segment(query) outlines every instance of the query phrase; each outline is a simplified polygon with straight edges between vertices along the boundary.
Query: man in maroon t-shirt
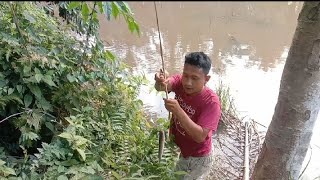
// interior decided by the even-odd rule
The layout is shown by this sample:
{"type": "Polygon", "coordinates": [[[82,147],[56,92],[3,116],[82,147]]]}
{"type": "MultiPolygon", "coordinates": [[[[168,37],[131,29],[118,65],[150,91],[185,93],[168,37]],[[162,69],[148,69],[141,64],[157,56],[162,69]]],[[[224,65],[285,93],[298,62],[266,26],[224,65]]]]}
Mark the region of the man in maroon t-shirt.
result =
{"type": "Polygon", "coordinates": [[[164,73],[155,73],[155,81],[156,79],[155,87],[157,91],[165,91],[165,85],[167,85],[168,92],[175,91],[175,99],[164,99],[166,109],[172,113],[171,126],[169,131],[175,142],[180,149],[181,152],[179,160],[177,163],[177,170],[187,172],[183,179],[203,179],[209,174],[212,163],[213,165],[212,148],[212,133],[217,130],[218,123],[220,118],[221,112],[219,97],[210,89],[206,85],[210,77],[208,74],[211,67],[211,61],[209,57],[202,52],[194,52],[185,56],[185,61],[182,75],[175,75],[164,80],[164,73]]]}

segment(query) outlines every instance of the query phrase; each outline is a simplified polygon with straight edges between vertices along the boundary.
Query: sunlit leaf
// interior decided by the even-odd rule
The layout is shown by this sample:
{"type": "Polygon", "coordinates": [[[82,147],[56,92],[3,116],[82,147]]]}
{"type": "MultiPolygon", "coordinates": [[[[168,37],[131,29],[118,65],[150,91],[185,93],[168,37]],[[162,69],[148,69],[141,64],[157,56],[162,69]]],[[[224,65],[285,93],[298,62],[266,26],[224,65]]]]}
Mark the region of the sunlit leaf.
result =
{"type": "Polygon", "coordinates": [[[125,11],[123,12],[131,14],[132,13],[130,8],[128,4],[126,2],[122,1],[118,1],[117,4],[121,7],[122,11],[125,11]]]}
{"type": "Polygon", "coordinates": [[[64,132],[58,135],[58,136],[66,139],[69,140],[73,139],[73,138],[72,134],[64,132]]]}
{"type": "Polygon", "coordinates": [[[82,3],[75,1],[73,1],[68,4],[68,9],[71,10],[80,6],[81,4],[82,3]]]}
{"type": "Polygon", "coordinates": [[[83,161],[87,160],[86,159],[86,156],[84,150],[78,148],[76,149],[77,151],[80,155],[83,161]]]}
{"type": "Polygon", "coordinates": [[[0,169],[0,173],[1,172],[5,175],[3,176],[16,175],[15,170],[11,168],[7,167],[3,167],[0,169]]]}
{"type": "Polygon", "coordinates": [[[41,74],[41,72],[38,68],[34,68],[35,73],[37,74],[41,74]]]}
{"type": "Polygon", "coordinates": [[[36,21],[33,16],[26,11],[24,11],[23,14],[25,18],[26,19],[31,23],[35,23],[36,21]]]}
{"type": "Polygon", "coordinates": [[[6,162],[0,159],[0,166],[3,166],[6,162]]]}
{"type": "Polygon", "coordinates": [[[14,91],[14,89],[13,88],[9,88],[8,91],[8,95],[12,94],[14,91]]]}
{"type": "Polygon", "coordinates": [[[6,60],[9,61],[10,56],[11,52],[10,48],[8,51],[7,49],[6,56],[6,60]]]}
{"type": "Polygon", "coordinates": [[[29,125],[33,126],[36,130],[39,130],[39,127],[41,119],[41,115],[37,113],[33,112],[35,113],[32,113],[32,117],[29,117],[27,121],[29,125]]]}
{"type": "Polygon", "coordinates": [[[39,83],[41,80],[43,76],[42,74],[36,74],[35,77],[36,81],[39,83]]]}
{"type": "Polygon", "coordinates": [[[97,4],[99,8],[100,13],[103,14],[104,13],[103,8],[103,2],[99,1],[98,3],[97,1],[97,4]]]}
{"type": "Polygon", "coordinates": [[[115,55],[114,57],[113,53],[108,50],[106,50],[106,54],[105,54],[107,59],[114,61],[115,59],[115,55]]]}
{"type": "Polygon", "coordinates": [[[112,14],[116,19],[119,13],[119,8],[120,8],[116,2],[113,2],[111,3],[112,7],[112,14]]]}
{"type": "Polygon", "coordinates": [[[67,78],[69,81],[69,82],[73,83],[72,82],[76,81],[76,78],[73,76],[69,74],[68,73],[67,78]]]}
{"type": "Polygon", "coordinates": [[[65,175],[62,175],[58,176],[57,180],[68,180],[67,176],[65,175]]]}
{"type": "Polygon", "coordinates": [[[88,19],[89,13],[89,9],[87,3],[83,3],[82,8],[82,15],[85,21],[89,20],[88,19]]]}
{"type": "Polygon", "coordinates": [[[115,171],[111,171],[112,175],[117,179],[119,180],[120,178],[121,180],[121,176],[115,171]]]}
{"type": "Polygon", "coordinates": [[[30,72],[31,70],[31,66],[27,65],[25,65],[23,69],[24,74],[26,74],[30,72]]]}
{"type": "Polygon", "coordinates": [[[129,30],[132,32],[134,32],[134,31],[136,27],[133,21],[129,20],[131,21],[128,21],[129,30]]]}
{"type": "Polygon", "coordinates": [[[48,75],[45,75],[43,79],[44,82],[51,86],[52,86],[56,87],[56,85],[52,80],[52,76],[48,75]]]}

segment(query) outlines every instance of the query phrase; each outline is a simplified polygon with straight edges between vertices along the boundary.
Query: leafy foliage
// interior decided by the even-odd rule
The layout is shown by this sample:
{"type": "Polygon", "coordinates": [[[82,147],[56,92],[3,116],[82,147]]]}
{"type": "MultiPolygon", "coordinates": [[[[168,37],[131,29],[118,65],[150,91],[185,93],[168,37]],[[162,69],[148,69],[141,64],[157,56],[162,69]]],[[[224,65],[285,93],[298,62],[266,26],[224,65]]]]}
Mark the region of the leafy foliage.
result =
{"type": "Polygon", "coordinates": [[[139,86],[146,81],[144,77],[132,77],[125,70],[126,66],[109,51],[105,50],[98,33],[99,21],[97,17],[98,13],[105,13],[107,18],[123,16],[127,22],[130,31],[139,33],[139,28],[128,5],[124,2],[59,2],[59,6],[66,13],[67,25],[58,18],[50,15],[50,6],[41,7],[34,2],[1,2],[0,7],[0,66],[0,129],[1,144],[0,153],[0,176],[12,179],[99,179],[103,178],[110,179],[130,178],[135,179],[171,179],[176,174],[173,170],[175,159],[173,146],[166,145],[164,159],[160,164],[157,158],[158,139],[157,135],[158,129],[152,127],[148,127],[142,110],[142,102],[136,98],[139,86]],[[83,41],[79,37],[85,37],[83,41]]]}

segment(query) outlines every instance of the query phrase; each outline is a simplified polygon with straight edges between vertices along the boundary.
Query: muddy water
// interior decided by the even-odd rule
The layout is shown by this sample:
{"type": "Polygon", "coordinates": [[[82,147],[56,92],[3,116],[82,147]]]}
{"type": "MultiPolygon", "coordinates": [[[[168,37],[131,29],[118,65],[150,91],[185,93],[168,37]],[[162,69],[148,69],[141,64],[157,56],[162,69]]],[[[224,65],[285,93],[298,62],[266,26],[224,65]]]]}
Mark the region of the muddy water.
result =
{"type": "MultiPolygon", "coordinates": [[[[214,89],[221,79],[225,85],[229,86],[237,108],[241,117],[249,117],[268,127],[272,118],[278,95],[281,75],[297,22],[297,18],[302,6],[302,2],[157,2],[158,15],[165,62],[165,69],[171,74],[182,72],[184,54],[193,51],[202,51],[208,54],[213,62],[213,67],[210,73],[212,77],[208,85],[214,89]]],[[[131,33],[122,17],[117,21],[108,21],[102,17],[101,35],[109,50],[115,53],[126,62],[135,74],[144,73],[150,81],[149,86],[143,86],[139,97],[144,102],[146,111],[154,119],[167,116],[167,112],[163,105],[162,98],[165,94],[156,94],[152,89],[154,73],[162,67],[161,63],[158,33],[156,23],[155,11],[153,2],[128,2],[141,29],[141,37],[131,33]]],[[[320,122],[317,121],[311,145],[312,151],[312,159],[305,174],[312,178],[320,175],[320,157],[316,154],[320,154],[320,122]]],[[[305,157],[309,158],[311,151],[305,157]]]]}

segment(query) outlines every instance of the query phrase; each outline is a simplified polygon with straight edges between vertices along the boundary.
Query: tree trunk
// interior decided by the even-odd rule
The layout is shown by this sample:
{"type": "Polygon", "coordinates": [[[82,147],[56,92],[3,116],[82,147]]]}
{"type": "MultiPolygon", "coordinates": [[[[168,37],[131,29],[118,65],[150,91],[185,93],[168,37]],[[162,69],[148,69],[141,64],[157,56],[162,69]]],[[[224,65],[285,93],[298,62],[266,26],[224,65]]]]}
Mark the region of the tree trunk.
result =
{"type": "Polygon", "coordinates": [[[252,175],[252,179],[256,180],[265,179],[279,180],[298,179],[301,167],[308,149],[311,138],[314,125],[319,111],[320,103],[320,72],[319,74],[320,61],[320,2],[305,1],[298,18],[298,22],[283,72],[281,82],[278,100],[273,117],[265,138],[262,149],[252,175]]]}

